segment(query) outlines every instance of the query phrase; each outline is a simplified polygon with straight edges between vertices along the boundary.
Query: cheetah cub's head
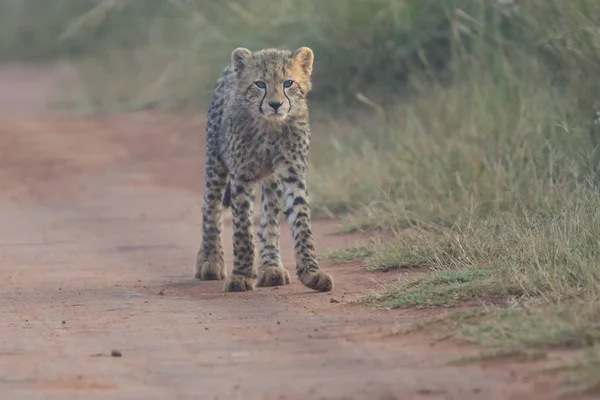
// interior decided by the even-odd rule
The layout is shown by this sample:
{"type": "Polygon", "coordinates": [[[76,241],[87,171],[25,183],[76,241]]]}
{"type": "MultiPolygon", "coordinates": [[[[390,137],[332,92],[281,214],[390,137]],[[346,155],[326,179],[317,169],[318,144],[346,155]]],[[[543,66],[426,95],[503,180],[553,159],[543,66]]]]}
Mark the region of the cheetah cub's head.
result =
{"type": "Polygon", "coordinates": [[[239,105],[247,107],[255,118],[263,118],[271,122],[275,123],[284,121],[290,117],[303,117],[307,115],[307,95],[311,89],[311,76],[314,57],[312,50],[306,47],[302,47],[294,52],[281,50],[269,49],[253,52],[244,48],[238,48],[232,52],[232,65],[236,73],[237,81],[237,97],[240,101],[239,105]]]}

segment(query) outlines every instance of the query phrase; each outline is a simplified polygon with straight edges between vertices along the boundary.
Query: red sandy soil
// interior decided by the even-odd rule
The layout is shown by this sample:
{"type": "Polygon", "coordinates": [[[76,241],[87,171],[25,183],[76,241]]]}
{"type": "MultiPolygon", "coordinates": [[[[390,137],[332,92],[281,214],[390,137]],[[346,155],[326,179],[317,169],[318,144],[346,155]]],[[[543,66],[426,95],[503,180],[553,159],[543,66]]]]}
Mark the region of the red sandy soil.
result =
{"type": "MultiPolygon", "coordinates": [[[[432,312],[411,310],[384,311],[355,303],[363,296],[380,289],[381,284],[404,277],[400,272],[368,273],[360,264],[322,265],[337,281],[333,294],[308,291],[295,277],[289,286],[238,293],[222,293],[222,283],[193,280],[195,257],[200,241],[201,205],[203,181],[203,115],[172,115],[153,112],[104,117],[57,116],[46,109],[46,101],[54,89],[53,69],[15,65],[0,66],[0,399],[335,399],[554,399],[561,389],[556,375],[537,373],[541,363],[518,364],[510,361],[449,365],[448,361],[478,350],[468,345],[434,342],[431,334],[392,335],[393,327],[426,318],[432,312]],[[122,357],[111,357],[111,350],[118,350],[122,357]]],[[[338,226],[332,221],[313,222],[320,253],[362,240],[358,236],[334,234],[338,226]]],[[[287,269],[293,270],[291,236],[284,224],[282,250],[287,269]]],[[[231,266],[231,230],[228,224],[225,231],[226,258],[231,266]]]]}

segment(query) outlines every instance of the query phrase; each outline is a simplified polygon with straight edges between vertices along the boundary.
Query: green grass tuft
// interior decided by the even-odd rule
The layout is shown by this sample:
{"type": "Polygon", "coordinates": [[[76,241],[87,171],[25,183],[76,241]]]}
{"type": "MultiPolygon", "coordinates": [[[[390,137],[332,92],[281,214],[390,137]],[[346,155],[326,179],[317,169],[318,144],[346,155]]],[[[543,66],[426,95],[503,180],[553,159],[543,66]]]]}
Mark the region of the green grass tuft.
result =
{"type": "Polygon", "coordinates": [[[547,353],[543,351],[512,350],[502,349],[500,350],[494,350],[481,352],[480,354],[460,357],[449,362],[452,365],[462,365],[476,362],[491,361],[501,359],[509,359],[523,362],[528,361],[534,361],[547,358],[547,353]]]}
{"type": "Polygon", "coordinates": [[[328,259],[333,261],[337,263],[341,263],[354,261],[363,259],[368,257],[373,254],[373,247],[367,244],[363,244],[336,250],[329,252],[323,256],[324,259],[328,259]]]}
{"type": "Polygon", "coordinates": [[[398,284],[393,285],[383,294],[370,296],[369,300],[387,308],[410,307],[444,307],[455,306],[459,303],[479,297],[484,298],[492,296],[497,297],[507,294],[504,289],[489,278],[489,271],[484,269],[455,270],[450,269],[437,271],[409,279],[398,284]]]}

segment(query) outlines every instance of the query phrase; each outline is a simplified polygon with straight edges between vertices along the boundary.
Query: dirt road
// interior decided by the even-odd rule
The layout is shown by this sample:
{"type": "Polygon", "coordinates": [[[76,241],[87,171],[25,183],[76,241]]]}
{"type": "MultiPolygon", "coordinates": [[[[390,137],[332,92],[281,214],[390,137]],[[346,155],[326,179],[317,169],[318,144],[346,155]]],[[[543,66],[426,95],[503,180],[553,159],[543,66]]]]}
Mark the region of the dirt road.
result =
{"type": "MultiPolygon", "coordinates": [[[[501,363],[449,366],[447,362],[472,348],[450,344],[433,344],[430,337],[402,337],[390,335],[393,326],[426,317],[425,311],[378,311],[352,302],[378,288],[380,282],[402,277],[397,272],[369,274],[359,265],[322,265],[337,280],[334,294],[310,292],[294,279],[289,287],[260,289],[250,293],[222,293],[222,282],[201,282],[193,279],[195,256],[200,240],[203,139],[203,116],[180,116],[144,113],[103,118],[55,116],[40,108],[40,98],[47,95],[53,77],[36,70],[10,67],[0,68],[0,399],[447,399],[552,399],[557,394],[555,376],[529,374],[540,365],[501,363]],[[111,357],[111,350],[118,350],[122,357],[111,357]]],[[[337,229],[334,222],[316,221],[314,225],[319,252],[344,246],[360,238],[330,235],[337,229]]],[[[282,245],[286,267],[293,271],[291,236],[285,231],[282,245]]],[[[231,232],[228,226],[225,235],[227,261],[231,265],[231,232]]]]}

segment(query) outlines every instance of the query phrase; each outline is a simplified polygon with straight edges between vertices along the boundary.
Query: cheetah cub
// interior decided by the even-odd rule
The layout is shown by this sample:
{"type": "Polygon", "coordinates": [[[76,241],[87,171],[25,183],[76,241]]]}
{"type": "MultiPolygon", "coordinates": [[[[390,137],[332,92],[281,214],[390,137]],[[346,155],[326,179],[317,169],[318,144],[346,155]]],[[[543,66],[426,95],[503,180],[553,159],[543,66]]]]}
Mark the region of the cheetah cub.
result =
{"type": "Polygon", "coordinates": [[[307,95],[311,89],[311,76],[314,56],[311,49],[303,47],[293,52],[270,49],[253,52],[242,47],[232,51],[231,64],[225,68],[216,85],[212,101],[208,110],[202,244],[197,256],[196,278],[203,280],[226,280],[224,290],[228,292],[254,290],[255,286],[276,286],[290,284],[290,275],[283,267],[279,251],[281,206],[285,203],[284,212],[293,234],[297,276],[304,285],[317,291],[331,291],[333,287],[332,277],[319,270],[311,228],[310,211],[306,181],[310,135],[308,118],[307,95]],[[221,239],[223,207],[232,207],[233,227],[234,266],[232,276],[227,278],[221,239]],[[254,264],[255,252],[251,224],[255,185],[261,184],[261,216],[259,234],[259,264],[257,272],[254,264]]]}

